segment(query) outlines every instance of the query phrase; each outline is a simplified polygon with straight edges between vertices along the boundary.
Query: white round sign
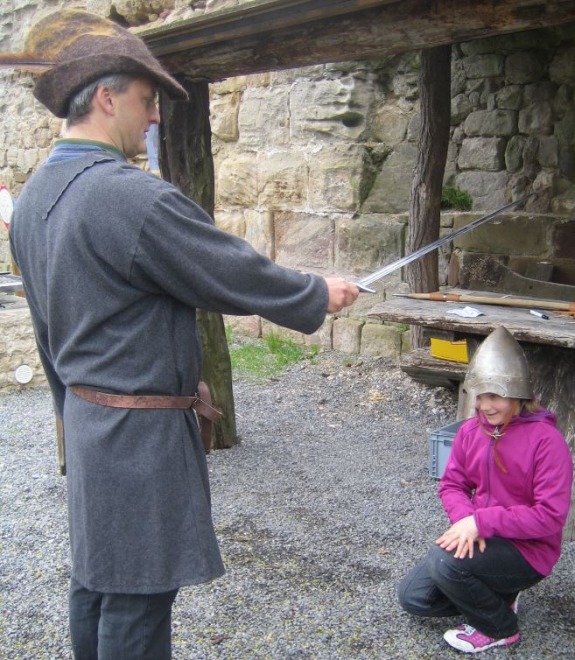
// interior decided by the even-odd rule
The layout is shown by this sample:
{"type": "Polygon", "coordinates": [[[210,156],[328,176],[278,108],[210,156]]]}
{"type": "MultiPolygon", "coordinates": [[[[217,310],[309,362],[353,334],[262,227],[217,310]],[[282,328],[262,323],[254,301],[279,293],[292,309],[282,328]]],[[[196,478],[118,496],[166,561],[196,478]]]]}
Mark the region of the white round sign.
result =
{"type": "Polygon", "coordinates": [[[7,228],[10,223],[13,211],[13,201],[9,191],[7,187],[3,183],[0,187],[0,218],[4,223],[7,228]]]}
{"type": "Polygon", "coordinates": [[[14,376],[17,382],[21,384],[27,384],[32,380],[33,376],[33,371],[29,365],[23,364],[17,368],[14,372],[14,376]]]}

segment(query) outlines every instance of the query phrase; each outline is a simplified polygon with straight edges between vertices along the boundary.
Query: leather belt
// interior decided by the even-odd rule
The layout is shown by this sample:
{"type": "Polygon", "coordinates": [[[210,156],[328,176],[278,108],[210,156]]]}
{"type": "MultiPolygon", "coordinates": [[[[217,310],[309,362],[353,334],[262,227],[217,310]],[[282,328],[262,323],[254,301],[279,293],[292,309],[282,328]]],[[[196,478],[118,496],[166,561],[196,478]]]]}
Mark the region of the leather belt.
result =
{"type": "Polygon", "coordinates": [[[92,403],[104,406],[125,409],[192,409],[198,414],[202,439],[206,453],[211,450],[212,423],[219,421],[223,413],[212,406],[210,391],[206,383],[202,381],[198,385],[198,395],[184,396],[158,395],[137,395],[115,394],[103,392],[77,385],[70,387],[71,391],[79,397],[92,403]]]}

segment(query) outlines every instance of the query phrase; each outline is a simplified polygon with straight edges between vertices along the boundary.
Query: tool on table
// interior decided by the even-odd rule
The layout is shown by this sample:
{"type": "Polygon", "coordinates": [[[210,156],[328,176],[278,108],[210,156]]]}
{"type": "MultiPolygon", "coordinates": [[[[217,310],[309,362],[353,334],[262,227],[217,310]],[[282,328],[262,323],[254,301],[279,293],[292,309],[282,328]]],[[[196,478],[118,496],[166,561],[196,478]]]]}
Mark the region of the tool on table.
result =
{"type": "Polygon", "coordinates": [[[529,312],[531,315],[535,316],[544,320],[549,320],[549,316],[548,315],[544,313],[534,309],[530,309],[529,312]]]}
{"type": "Polygon", "coordinates": [[[575,313],[575,303],[541,299],[525,298],[515,298],[507,296],[480,296],[472,294],[460,294],[450,293],[435,292],[431,293],[410,293],[404,294],[398,293],[393,295],[397,297],[404,297],[423,300],[427,300],[447,302],[466,302],[480,304],[496,305],[527,308],[532,308],[534,305],[540,309],[560,311],[561,312],[571,314],[575,313]]]}

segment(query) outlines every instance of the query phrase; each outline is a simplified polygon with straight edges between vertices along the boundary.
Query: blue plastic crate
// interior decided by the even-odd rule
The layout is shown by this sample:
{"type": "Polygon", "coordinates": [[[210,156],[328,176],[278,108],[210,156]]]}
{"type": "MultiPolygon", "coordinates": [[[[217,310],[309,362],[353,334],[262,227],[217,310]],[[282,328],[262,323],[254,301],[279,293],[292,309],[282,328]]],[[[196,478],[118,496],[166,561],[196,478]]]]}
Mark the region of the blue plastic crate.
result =
{"type": "Polygon", "coordinates": [[[431,432],[429,436],[429,472],[430,476],[437,479],[441,478],[445,469],[451,450],[454,438],[459,428],[465,420],[458,420],[447,425],[438,430],[431,432]]]}

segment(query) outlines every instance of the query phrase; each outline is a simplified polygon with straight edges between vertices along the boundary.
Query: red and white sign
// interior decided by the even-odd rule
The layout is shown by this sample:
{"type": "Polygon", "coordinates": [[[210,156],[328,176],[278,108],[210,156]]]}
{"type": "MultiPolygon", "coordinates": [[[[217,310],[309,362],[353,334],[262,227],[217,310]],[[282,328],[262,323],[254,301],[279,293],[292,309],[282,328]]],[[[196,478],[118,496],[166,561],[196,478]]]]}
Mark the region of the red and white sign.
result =
{"type": "Polygon", "coordinates": [[[12,198],[8,189],[5,184],[0,184],[0,218],[3,222],[6,228],[8,229],[11,219],[13,211],[14,204],[12,198]]]}

